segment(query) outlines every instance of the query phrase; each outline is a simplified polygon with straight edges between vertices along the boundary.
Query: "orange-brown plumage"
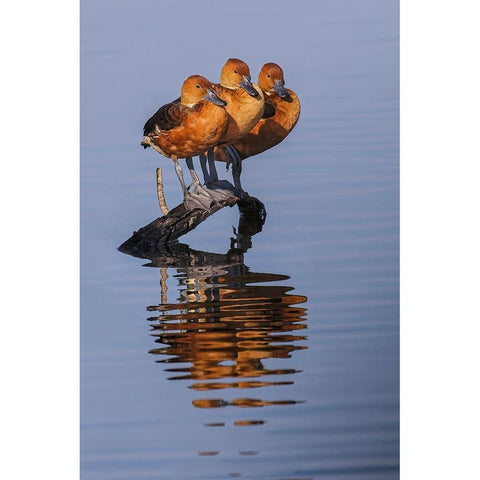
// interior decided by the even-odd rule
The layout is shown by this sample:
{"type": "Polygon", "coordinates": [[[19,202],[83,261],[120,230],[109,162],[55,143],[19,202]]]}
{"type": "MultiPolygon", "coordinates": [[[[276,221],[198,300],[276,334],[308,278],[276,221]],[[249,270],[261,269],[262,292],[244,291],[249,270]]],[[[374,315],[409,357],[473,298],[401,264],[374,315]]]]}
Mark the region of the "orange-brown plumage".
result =
{"type": "MultiPolygon", "coordinates": [[[[280,143],[291,131],[297,123],[301,109],[298,97],[292,90],[278,87],[283,87],[284,79],[282,68],[274,63],[268,63],[263,66],[259,75],[258,84],[265,96],[265,104],[264,115],[244,137],[234,142],[234,146],[242,159],[258,154],[280,143]],[[277,92],[282,93],[281,97],[277,92]]],[[[227,153],[223,147],[216,147],[215,152],[215,160],[227,161],[227,153]]]]}
{"type": "Polygon", "coordinates": [[[193,157],[218,144],[220,139],[227,129],[228,117],[224,107],[206,100],[205,97],[212,86],[211,82],[199,75],[193,75],[186,79],[182,87],[180,98],[161,107],[146,123],[144,127],[144,137],[142,141],[143,147],[152,146],[163,155],[174,160],[180,158],[193,157]]]}
{"type": "Polygon", "coordinates": [[[241,138],[259,121],[263,114],[264,104],[264,96],[259,86],[250,84],[254,89],[249,91],[242,86],[246,77],[250,83],[250,71],[248,65],[241,60],[232,58],[227,61],[222,69],[220,79],[220,84],[215,84],[214,89],[218,96],[227,102],[226,110],[229,116],[229,120],[227,129],[220,139],[220,143],[225,144],[230,144],[241,138]]]}

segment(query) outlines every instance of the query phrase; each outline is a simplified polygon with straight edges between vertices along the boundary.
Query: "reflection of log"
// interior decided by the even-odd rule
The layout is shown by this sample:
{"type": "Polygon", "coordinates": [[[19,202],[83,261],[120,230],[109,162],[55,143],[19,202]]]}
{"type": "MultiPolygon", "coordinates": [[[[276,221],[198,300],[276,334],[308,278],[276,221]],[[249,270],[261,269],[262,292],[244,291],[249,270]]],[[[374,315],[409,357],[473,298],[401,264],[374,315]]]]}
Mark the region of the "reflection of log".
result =
{"type": "Polygon", "coordinates": [[[210,216],[225,206],[230,206],[237,205],[241,214],[241,218],[245,218],[250,223],[255,223],[250,219],[258,219],[253,230],[260,231],[265,219],[266,213],[263,205],[259,200],[254,197],[247,196],[241,199],[234,196],[228,196],[224,199],[214,204],[207,210],[201,209],[188,210],[183,203],[176,206],[165,215],[153,221],[147,225],[134,232],[132,236],[119,247],[120,251],[131,254],[140,253],[147,254],[155,252],[164,245],[174,242],[180,237],[192,230],[210,216]]]}
{"type": "Polygon", "coordinates": [[[187,244],[175,242],[167,245],[159,245],[155,251],[149,252],[140,251],[136,252],[120,248],[120,252],[141,258],[147,258],[151,261],[144,266],[166,268],[178,268],[199,267],[203,266],[213,268],[227,265],[243,263],[243,252],[236,249],[230,249],[226,254],[220,254],[195,250],[190,248],[187,244]]]}

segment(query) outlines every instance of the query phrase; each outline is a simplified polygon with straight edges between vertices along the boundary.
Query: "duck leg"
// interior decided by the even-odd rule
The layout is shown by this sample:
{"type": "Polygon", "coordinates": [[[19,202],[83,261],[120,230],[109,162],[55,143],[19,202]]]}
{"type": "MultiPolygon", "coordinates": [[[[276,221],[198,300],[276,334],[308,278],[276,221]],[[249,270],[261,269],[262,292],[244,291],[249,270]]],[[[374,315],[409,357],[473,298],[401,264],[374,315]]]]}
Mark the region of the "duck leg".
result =
{"type": "Polygon", "coordinates": [[[240,177],[242,170],[242,161],[240,156],[234,146],[232,145],[226,147],[226,151],[231,160],[232,166],[232,172],[235,189],[235,193],[238,193],[241,197],[249,194],[244,191],[241,185],[240,177]]]}
{"type": "Polygon", "coordinates": [[[184,181],[182,169],[179,163],[177,158],[173,158],[175,166],[175,169],[176,173],[181,185],[184,197],[188,195],[188,191],[184,181]]]}
{"type": "Polygon", "coordinates": [[[218,180],[218,175],[216,169],[215,161],[214,156],[214,149],[210,149],[207,153],[209,169],[210,169],[210,179],[212,183],[217,182],[218,180]]]}
{"type": "Polygon", "coordinates": [[[194,171],[193,161],[192,157],[187,157],[186,160],[187,167],[189,168],[190,173],[192,180],[194,189],[202,188],[201,185],[200,180],[195,170],[194,171]]]}
{"type": "MultiPolygon", "coordinates": [[[[229,197],[232,197],[233,186],[227,181],[221,181],[217,180],[213,185],[215,187],[211,189],[207,187],[202,186],[198,176],[195,171],[193,165],[193,159],[189,156],[186,161],[192,177],[193,194],[203,197],[202,201],[205,199],[218,203],[223,200],[229,197]],[[226,190],[221,188],[216,188],[219,186],[223,186],[225,182],[230,187],[226,190]]],[[[210,206],[208,204],[207,210],[210,206]]],[[[209,186],[212,185],[210,182],[209,186]]]]}
{"type": "MultiPolygon", "coordinates": [[[[208,210],[212,203],[216,201],[210,193],[210,191],[202,186],[198,176],[194,169],[192,157],[186,157],[186,164],[189,169],[192,180],[192,192],[189,192],[186,201],[188,204],[193,203],[189,200],[193,200],[193,202],[199,204],[201,208],[208,210]]],[[[193,206],[193,208],[198,208],[197,206],[193,206]]]]}
{"type": "Polygon", "coordinates": [[[192,210],[196,208],[209,209],[213,199],[210,198],[206,200],[204,195],[203,199],[200,194],[189,193],[184,181],[182,169],[176,157],[171,157],[174,161],[176,173],[181,185],[183,193],[184,199],[184,205],[188,210],[192,210]]]}
{"type": "MultiPolygon", "coordinates": [[[[187,160],[187,164],[192,167],[191,171],[193,183],[196,192],[199,190],[206,194],[217,203],[227,198],[232,197],[233,187],[228,181],[219,181],[216,170],[214,170],[213,177],[217,177],[216,181],[212,182],[212,172],[208,173],[205,163],[206,159],[204,155],[201,159],[202,170],[207,180],[206,184],[206,188],[202,187],[196,173],[193,169],[192,159],[187,160]],[[226,189],[222,188],[226,182],[228,188],[226,189]]],[[[212,159],[213,157],[213,149],[212,151],[212,159]]]]}
{"type": "Polygon", "coordinates": [[[203,152],[199,157],[200,161],[200,163],[204,179],[204,184],[207,185],[211,182],[211,178],[207,167],[207,158],[203,152]]]}
{"type": "Polygon", "coordinates": [[[220,180],[219,181],[215,163],[214,149],[210,149],[207,153],[208,163],[210,172],[209,179],[207,186],[212,189],[220,191],[226,195],[231,196],[231,193],[235,190],[232,184],[226,180],[220,180]]]}

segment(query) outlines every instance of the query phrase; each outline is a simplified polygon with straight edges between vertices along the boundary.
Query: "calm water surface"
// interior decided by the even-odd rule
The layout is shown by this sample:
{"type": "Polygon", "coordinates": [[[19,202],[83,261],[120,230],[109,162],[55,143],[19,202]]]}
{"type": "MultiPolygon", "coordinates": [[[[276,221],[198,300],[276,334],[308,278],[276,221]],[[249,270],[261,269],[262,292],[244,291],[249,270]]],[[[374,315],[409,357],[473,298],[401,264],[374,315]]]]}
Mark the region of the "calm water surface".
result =
{"type": "Polygon", "coordinates": [[[326,479],[397,479],[398,475],[398,9],[397,1],[353,0],[286,2],[184,2],[84,0],[82,4],[81,193],[82,248],[81,289],[81,478],[86,480],[199,479],[235,478],[289,480],[326,479]],[[236,207],[221,210],[173,246],[146,260],[116,250],[131,233],[160,215],[155,193],[155,167],[163,165],[167,203],[172,207],[181,202],[181,194],[171,161],[139,146],[142,124],[160,105],[177,97],[183,79],[196,72],[217,82],[221,66],[229,56],[243,58],[250,66],[254,79],[264,62],[275,61],[284,67],[287,86],[297,92],[302,103],[301,121],[281,145],[244,162],[243,186],[265,203],[268,213],[264,226],[240,218],[236,207]]]}

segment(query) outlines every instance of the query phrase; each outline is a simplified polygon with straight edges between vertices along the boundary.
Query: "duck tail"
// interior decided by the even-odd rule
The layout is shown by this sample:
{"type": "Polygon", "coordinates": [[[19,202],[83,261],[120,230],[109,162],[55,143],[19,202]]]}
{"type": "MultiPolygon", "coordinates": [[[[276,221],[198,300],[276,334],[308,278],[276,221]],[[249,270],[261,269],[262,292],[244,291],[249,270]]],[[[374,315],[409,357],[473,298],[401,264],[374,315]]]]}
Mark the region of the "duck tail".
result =
{"type": "Polygon", "coordinates": [[[151,146],[151,141],[150,137],[146,136],[144,136],[141,142],[141,146],[145,147],[143,148],[145,149],[151,146]]]}

